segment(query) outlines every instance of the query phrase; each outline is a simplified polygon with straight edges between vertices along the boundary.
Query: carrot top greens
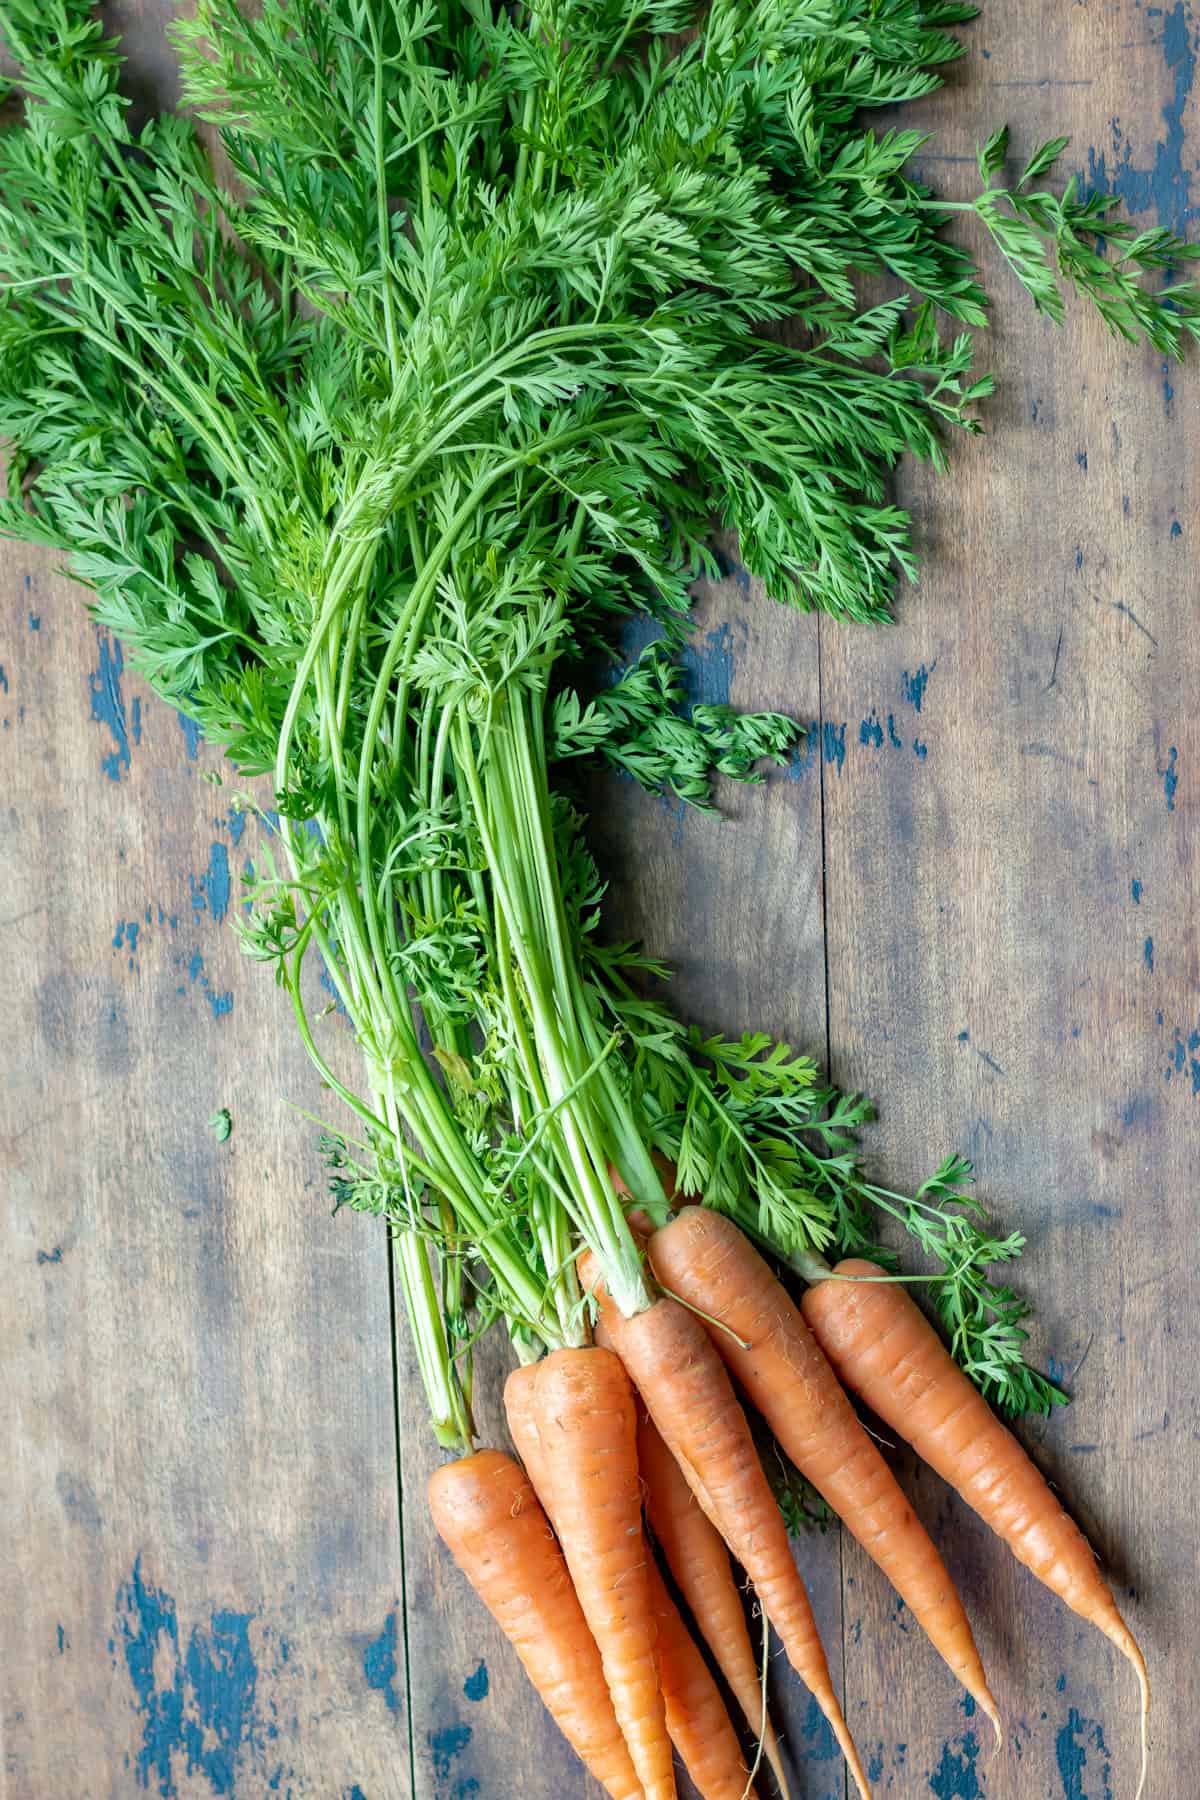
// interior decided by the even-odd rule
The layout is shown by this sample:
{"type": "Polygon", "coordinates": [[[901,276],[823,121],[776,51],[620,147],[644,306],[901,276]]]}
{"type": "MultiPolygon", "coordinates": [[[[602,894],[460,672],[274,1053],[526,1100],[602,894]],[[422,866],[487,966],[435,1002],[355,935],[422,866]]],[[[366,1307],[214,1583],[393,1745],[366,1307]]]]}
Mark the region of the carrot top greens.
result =
{"type": "MultiPolygon", "coordinates": [[[[881,1209],[897,1215],[941,1265],[934,1292],[961,1362],[999,1403],[1045,1409],[1057,1392],[1023,1363],[1022,1303],[985,1271],[1020,1250],[1019,1236],[996,1240],[963,1199],[957,1163],[908,1201],[867,1182],[854,1141],[866,1104],[825,1085],[811,1060],[763,1037],[701,1038],[646,992],[652,963],[598,935],[601,882],[563,771],[598,758],[692,804],[709,805],[714,774],[756,780],[763,761],[785,761],[801,732],[785,716],[688,705],[678,661],[696,575],[714,571],[713,526],[736,529],[744,562],[778,599],[854,621],[886,618],[898,577],[914,574],[908,516],[888,498],[888,476],[904,454],[942,464],[946,430],[970,430],[992,380],[970,369],[988,303],[972,260],[941,232],[951,208],[910,174],[919,135],[864,125],[860,114],[934,89],[973,8],[935,0],[529,0],[265,0],[204,0],[175,29],[186,111],[136,122],[119,90],[120,56],[83,0],[0,0],[0,26],[19,67],[25,119],[0,133],[0,433],[12,447],[0,531],[57,546],[147,680],[249,776],[270,775],[280,818],[278,859],[261,856],[242,942],[288,992],[307,1050],[357,1122],[328,1140],[337,1198],[388,1219],[434,1423],[446,1444],[470,1441],[470,1337],[498,1311],[526,1344],[578,1341],[584,1325],[571,1257],[579,1237],[594,1249],[623,1311],[647,1304],[642,1258],[608,1174],[612,1164],[653,1220],[668,1215],[652,1149],[676,1161],[683,1191],[734,1215],[786,1259],[867,1246],[881,1209]],[[311,951],[321,955],[362,1053],[353,1089],[326,1062],[303,978],[311,951]],[[590,699],[582,671],[637,616],[656,624],[661,640],[590,699]],[[189,114],[220,127],[221,176],[189,114]],[[860,283],[882,275],[894,296],[865,305],[860,283]]],[[[986,190],[972,206],[1038,308],[1060,318],[1064,280],[1096,305],[1110,327],[1172,353],[1200,330],[1197,290],[1142,281],[1196,252],[1163,231],[1132,232],[1108,196],[1042,188],[1064,144],[1046,143],[1004,188],[1005,137],[980,152],[986,190]]]]}

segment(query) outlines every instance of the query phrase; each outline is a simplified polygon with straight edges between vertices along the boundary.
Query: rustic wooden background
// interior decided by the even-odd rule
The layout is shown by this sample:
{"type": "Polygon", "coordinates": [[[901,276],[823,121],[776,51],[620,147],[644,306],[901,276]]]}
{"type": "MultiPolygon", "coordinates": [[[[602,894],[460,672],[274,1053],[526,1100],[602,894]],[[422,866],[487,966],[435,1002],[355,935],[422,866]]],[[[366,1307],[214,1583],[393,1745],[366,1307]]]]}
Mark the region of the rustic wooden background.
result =
{"type": "MultiPolygon", "coordinates": [[[[309,1130],[289,1107],[318,1101],[281,1000],[224,929],[253,840],[211,778],[216,759],[134,679],[49,557],[7,547],[0,575],[7,1069],[0,1125],[6,1170],[0,1696],[3,1800],[135,1800],[138,1794],[362,1800],[556,1800],[591,1792],[431,1535],[421,1497],[431,1458],[402,1331],[395,1340],[386,1243],[364,1220],[331,1222],[309,1130]],[[219,1145],[205,1121],[228,1106],[233,1136],[219,1145]]],[[[1039,1355],[1074,1391],[1074,1406],[1023,1435],[1090,1531],[1145,1646],[1157,1684],[1151,1800],[1189,1792],[1197,1764],[1198,1318],[1193,1194],[1200,1139],[1200,981],[1195,924],[1200,633],[1196,630],[1200,375],[1114,343],[1076,311],[1061,333],[1037,320],[992,262],[998,304],[988,354],[1002,381],[984,442],[957,446],[950,480],[904,472],[924,552],[923,584],[902,597],[896,629],[868,632],[782,614],[736,576],[705,595],[693,666],[697,694],[788,708],[813,723],[806,750],[763,790],[733,795],[725,822],[689,820],[622,787],[600,821],[621,917],[678,966],[678,1002],[699,1020],[788,1032],[882,1102],[870,1152],[896,1184],[914,1181],[954,1146],[970,1154],[998,1219],[1027,1229],[1039,1355]]],[[[876,1793],[950,1800],[1107,1800],[1134,1790],[1133,1684],[1103,1643],[1041,1592],[935,1479],[899,1456],[899,1472],[963,1588],[1009,1727],[1001,1754],[873,1568],[836,1533],[798,1546],[876,1793]]],[[[1200,198],[1194,85],[1200,29],[1193,7],[1126,0],[1017,0],[987,6],[947,92],[917,111],[938,133],[923,160],[945,192],[969,192],[973,143],[1008,116],[1019,148],[1069,129],[1073,167],[1120,190],[1139,220],[1186,228],[1200,198]]],[[[811,1706],[775,1671],[799,1797],[841,1797],[844,1773],[811,1706]]],[[[171,94],[165,0],[114,6],[142,93],[171,94]]]]}

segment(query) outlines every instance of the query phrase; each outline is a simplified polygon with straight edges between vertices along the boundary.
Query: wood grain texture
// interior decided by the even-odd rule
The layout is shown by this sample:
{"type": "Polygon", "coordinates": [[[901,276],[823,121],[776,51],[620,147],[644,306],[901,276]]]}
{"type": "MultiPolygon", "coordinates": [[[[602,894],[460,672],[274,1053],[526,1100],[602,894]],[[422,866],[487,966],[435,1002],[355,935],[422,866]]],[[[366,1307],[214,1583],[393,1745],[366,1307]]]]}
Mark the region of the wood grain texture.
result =
{"type": "MultiPolygon", "coordinates": [[[[11,1287],[0,1313],[7,1539],[0,1555],[2,1800],[135,1800],[138,1794],[376,1800],[558,1800],[590,1790],[428,1526],[422,1489],[435,1459],[402,1329],[393,1392],[387,1247],[364,1221],[329,1223],[314,1143],[282,1103],[320,1104],[280,998],[221,928],[252,846],[175,717],[142,691],[47,559],[8,550],[0,579],[5,848],[0,915],[13,995],[0,1139],[8,1179],[4,1242],[11,1287]],[[219,1146],[204,1121],[227,1104],[234,1135],[219,1146]]],[[[1024,1434],[1110,1566],[1158,1680],[1151,1800],[1180,1795],[1195,1761],[1196,1288],[1189,1261],[1200,1086],[1195,803],[1197,401],[1195,374],[1112,344],[1077,312],[1057,335],[996,272],[997,314],[987,358],[1002,377],[985,442],[957,446],[949,480],[904,473],[926,566],[891,632],[840,629],[773,610],[736,575],[704,592],[691,667],[696,697],[786,708],[815,725],[804,751],[763,789],[729,792],[724,821],[689,818],[620,782],[597,789],[595,835],[613,885],[613,921],[675,964],[677,1003],[703,1025],[771,1028],[832,1059],[835,1076],[881,1097],[870,1149],[894,1183],[916,1181],[946,1148],[966,1149],[1000,1221],[1026,1228],[1041,1350],[1077,1395],[1071,1410],[1024,1434]]],[[[1105,1646],[1042,1594],[933,1478],[897,1457],[902,1478],[963,1587],[1010,1731],[996,1759],[934,1656],[855,1548],[831,1534],[798,1550],[839,1686],[881,1794],[953,1800],[1099,1800],[1133,1790],[1132,1687],[1105,1646]]],[[[1021,147],[1071,128],[1075,166],[1119,188],[1141,221],[1186,226],[1200,192],[1192,101],[1199,21],[1188,5],[1019,3],[990,7],[947,91],[913,113],[939,128],[926,168],[945,192],[969,192],[973,142],[1010,115],[1021,147]]],[[[776,1661],[771,1687],[804,1800],[841,1800],[844,1774],[810,1705],[776,1661]]],[[[128,0],[109,15],[128,35],[133,91],[147,102],[173,92],[164,0],[128,0]]],[[[501,1442],[499,1342],[479,1359],[480,1423],[501,1442]]]]}
{"type": "Polygon", "coordinates": [[[319,1093],[273,985],[240,956],[226,921],[256,832],[202,776],[213,761],[124,667],[118,645],[87,623],[78,593],[41,558],[10,557],[3,624],[5,785],[2,926],[11,982],[0,1137],[6,1169],[6,1302],[0,1310],[7,1527],[0,1562],[5,1800],[177,1794],[293,1792],[408,1796],[408,1755],[402,1684],[383,1682],[386,1621],[400,1602],[387,1255],[371,1231],[331,1220],[311,1132],[286,1103],[320,1107],[319,1093]],[[220,1145],[207,1120],[227,1106],[234,1127],[220,1145]]]}
{"type": "MultiPolygon", "coordinates": [[[[320,1109],[320,1094],[275,987],[241,957],[227,923],[258,828],[230,810],[230,793],[203,781],[216,761],[125,667],[120,647],[88,623],[79,589],[55,573],[53,558],[5,545],[0,618],[0,749],[4,773],[0,930],[9,978],[0,1138],[5,1175],[5,1294],[0,1313],[3,1544],[0,1548],[0,1792],[6,1800],[132,1800],[137,1794],[409,1798],[408,1726],[397,1620],[402,1610],[386,1248],[364,1222],[331,1222],[312,1131],[286,1103],[320,1109]],[[206,1121],[227,1106],[233,1134],[220,1145],[206,1121]]],[[[141,87],[160,85],[162,8],[152,8],[131,41],[141,87]]]]}
{"type": "MultiPolygon", "coordinates": [[[[1196,734],[1195,535],[1200,418],[1194,366],[1175,375],[1156,358],[1115,344],[1075,307],[1062,333],[1033,320],[1001,276],[987,361],[1003,375],[987,441],[958,447],[949,481],[904,474],[925,547],[922,587],[903,596],[895,632],[821,631],[825,729],[845,730],[846,757],[825,782],[830,1028],[836,1077],[880,1096],[884,1115],[871,1144],[894,1181],[918,1181],[945,1149],[963,1148],[998,1219],[1030,1236],[1019,1281],[1036,1303],[1038,1352],[1075,1393],[1073,1406],[1021,1433],[1090,1536],[1145,1647],[1158,1688],[1149,1794],[1168,1797],[1195,1760],[1195,1530],[1182,1496],[1197,1494],[1197,1324],[1189,1244],[1199,1120],[1189,1041],[1196,1030],[1196,734]]],[[[847,1611],[860,1640],[848,1679],[885,1793],[1089,1800],[1133,1791],[1136,1774],[1133,1680],[1105,1643],[1043,1592],[933,1476],[902,1459],[902,1475],[962,1587],[1010,1734],[998,1758],[919,1635],[856,1552],[847,1555],[847,1611]]],[[[944,154],[964,154],[998,120],[1019,117],[1017,153],[1056,131],[1073,133],[1072,165],[1093,170],[1100,155],[1142,224],[1182,225],[1199,138],[1185,103],[1196,60],[1196,18],[1182,7],[1021,5],[985,17],[951,89],[921,110],[944,154]]],[[[964,190],[971,174],[948,162],[930,172],[944,188],[964,190]]]]}

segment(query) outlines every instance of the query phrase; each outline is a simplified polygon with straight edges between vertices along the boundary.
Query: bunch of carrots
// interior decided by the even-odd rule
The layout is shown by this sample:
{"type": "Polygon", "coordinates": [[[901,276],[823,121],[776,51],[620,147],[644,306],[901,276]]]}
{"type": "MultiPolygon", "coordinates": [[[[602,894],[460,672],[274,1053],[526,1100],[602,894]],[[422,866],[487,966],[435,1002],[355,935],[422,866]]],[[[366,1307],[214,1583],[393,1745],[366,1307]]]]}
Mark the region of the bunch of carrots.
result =
{"type": "Polygon", "coordinates": [[[569,771],[590,760],[685,802],[709,806],[714,776],[752,780],[789,757],[803,729],[783,715],[688,704],[680,661],[696,574],[716,571],[713,525],[735,530],[746,566],[776,597],[846,619],[886,618],[897,579],[914,571],[908,519],[886,490],[902,456],[944,464],[943,434],[973,430],[993,382],[970,367],[988,302],[978,270],[943,228],[969,210],[1039,310],[1058,321],[1070,287],[1118,333],[1172,356],[1200,332],[1200,290],[1158,277],[1198,252],[1165,230],[1136,231],[1110,196],[1046,186],[1067,140],[1051,138],[1009,175],[1006,131],[981,146],[976,200],[940,201],[910,174],[920,134],[865,126],[859,115],[936,88],[973,7],[949,0],[201,0],[174,24],[186,112],[132,122],[117,49],[89,0],[0,0],[0,38],[19,71],[23,116],[0,130],[0,438],[10,452],[0,534],[58,547],[141,674],[246,776],[270,779],[271,813],[236,921],[247,954],[273,969],[313,1063],[352,1121],[325,1136],[337,1201],[385,1220],[436,1440],[455,1455],[430,1484],[435,1523],[578,1753],[614,1797],[666,1800],[675,1745],[706,1800],[743,1800],[754,1783],[721,1698],[646,1546],[653,1536],[729,1689],[786,1791],[733,1569],[737,1563],[868,1792],[743,1401],[878,1563],[960,1682],[1001,1729],[968,1620],[944,1566],[852,1406],[857,1395],[949,1481],[1049,1588],[1106,1634],[1138,1673],[1145,1777],[1147,1671],[1085,1541],[984,1398],[1046,1408],[1055,1396],[1023,1359],[1022,1302],[986,1274],[1023,1243],[985,1232],[951,1161],[909,1201],[867,1182],[854,1142],[868,1105],[823,1083],[813,1062],[765,1034],[703,1036],[647,989],[663,969],[598,930],[603,893],[569,771]],[[474,1448],[471,1345],[502,1318],[519,1356],[505,1399],[519,1457],[474,1448]],[[877,1250],[879,1213],[903,1222],[931,1258],[952,1357],[877,1250]],[[316,960],[361,1053],[357,1079],[322,1048],[312,1007],[316,960]],[[587,674],[633,620],[659,638],[605,685],[587,674]],[[798,1309],[762,1251],[808,1283],[798,1309]],[[220,130],[220,175],[195,120],[220,130]]]}
{"type": "Polygon", "coordinates": [[[850,1402],[855,1393],[953,1487],[1048,1589],[1104,1633],[1135,1670],[1141,1697],[1142,1756],[1138,1795],[1145,1781],[1150,1688],[1143,1655],[1123,1620],[1087,1542],[1023,1449],[956,1364],[905,1288],[878,1265],[857,1258],[809,1271],[814,1280],[798,1307],[761,1254],[729,1218],[689,1205],[643,1239],[650,1289],[644,1308],[627,1313],[614,1303],[595,1256],[583,1250],[580,1275],[596,1309],[593,1343],[560,1349],[511,1373],[505,1388],[506,1419],[523,1467],[498,1449],[476,1451],[434,1472],[428,1498],[438,1532],[510,1641],[559,1728],[614,1800],[667,1800],[675,1794],[672,1744],[704,1800],[746,1800],[754,1784],[715,1682],[666,1589],[647,1539],[652,1537],[785,1796],[788,1791],[730,1558],[741,1565],[790,1662],[830,1723],[861,1796],[871,1789],[833,1688],[811,1607],[738,1393],[761,1413],[789,1457],[882,1570],[951,1670],[1002,1736],[1001,1720],[963,1606],[943,1562],[850,1402]]]}

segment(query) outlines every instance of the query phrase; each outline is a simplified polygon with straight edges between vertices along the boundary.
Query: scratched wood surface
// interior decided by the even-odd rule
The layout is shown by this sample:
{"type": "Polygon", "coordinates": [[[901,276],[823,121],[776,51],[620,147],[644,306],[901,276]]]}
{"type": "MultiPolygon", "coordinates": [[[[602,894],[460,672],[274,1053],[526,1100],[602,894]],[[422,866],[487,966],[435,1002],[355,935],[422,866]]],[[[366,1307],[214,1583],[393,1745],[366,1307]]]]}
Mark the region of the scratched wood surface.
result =
{"type": "MultiPolygon", "coordinates": [[[[4,1540],[0,1555],[0,1794],[11,1800],[226,1794],[348,1800],[554,1800],[591,1793],[432,1538],[420,1500],[431,1457],[402,1332],[393,1369],[387,1250],[365,1222],[329,1221],[314,1150],[285,1104],[320,1105],[277,995],[223,929],[254,840],[205,776],[214,761],[131,676],[48,558],[8,550],[0,577],[5,848],[0,920],[10,972],[9,1048],[0,1125],[5,1163],[4,1540]],[[226,1105],[234,1133],[220,1145],[205,1121],[226,1105]]],[[[870,1153],[897,1184],[918,1179],[947,1148],[965,1148],[998,1218],[1026,1228],[1039,1350],[1076,1394],[1073,1407],[1023,1435],[1091,1534],[1147,1648],[1157,1683],[1152,1800],[1188,1793],[1196,1758],[1197,1298],[1190,1251],[1200,1080],[1194,807],[1200,650],[1193,627],[1200,421],[1196,375],[1111,343],[1076,313],[1062,335],[1036,323],[1001,277],[989,359],[1002,378],[985,442],[957,446],[951,479],[902,478],[919,520],[926,572],[890,632],[849,631],[773,611],[736,576],[704,593],[692,667],[696,696],[786,707],[814,724],[805,750],[763,789],[733,794],[724,822],[688,819],[621,786],[601,792],[597,826],[620,920],[676,964],[678,1003],[702,1023],[770,1027],[830,1056],[835,1076],[881,1098],[870,1153]]],[[[933,1478],[897,1454],[900,1475],[961,1583],[1011,1729],[996,1757],[931,1652],[854,1546],[832,1533],[797,1550],[878,1793],[952,1800],[1103,1800],[1132,1790],[1131,1686],[1107,1649],[1039,1591],[933,1478]]],[[[981,21],[948,91],[913,113],[938,128],[927,172],[948,193],[968,192],[973,142],[1006,115],[1025,144],[1070,129],[1075,167],[1118,188],[1140,221],[1186,227],[1200,186],[1191,98],[1200,22],[1188,6],[1020,1],[981,21]]],[[[803,1800],[841,1797],[843,1774],[808,1706],[776,1663],[771,1680],[803,1800]]],[[[165,0],[124,0],[136,92],[171,94],[165,0]]],[[[498,1436],[499,1349],[481,1370],[483,1428],[498,1436]]]]}

